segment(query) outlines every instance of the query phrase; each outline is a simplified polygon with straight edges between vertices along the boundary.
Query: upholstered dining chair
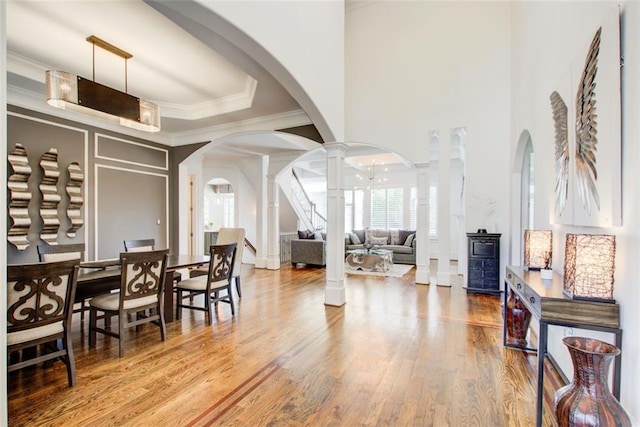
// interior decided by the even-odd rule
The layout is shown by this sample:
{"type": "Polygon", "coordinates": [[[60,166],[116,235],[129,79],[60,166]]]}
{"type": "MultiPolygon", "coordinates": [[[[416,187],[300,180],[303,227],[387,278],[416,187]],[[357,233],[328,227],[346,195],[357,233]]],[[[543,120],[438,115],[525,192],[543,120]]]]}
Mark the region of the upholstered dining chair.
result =
{"type": "Polygon", "coordinates": [[[166,340],[166,328],[163,309],[163,300],[164,280],[168,250],[160,250],[156,251],[120,253],[121,275],[120,292],[96,296],[90,302],[90,312],[89,345],[93,348],[96,344],[96,332],[118,338],[119,342],[119,358],[124,355],[124,329],[130,327],[152,322],[158,325],[160,329],[162,342],[166,340]],[[118,316],[118,331],[113,331],[107,319],[114,316],[118,316]],[[97,322],[99,318],[104,320],[105,324],[103,328],[98,327],[97,322]],[[134,314],[133,320],[129,320],[129,314],[134,314]],[[99,317],[99,311],[104,314],[99,317]]]}
{"type": "MultiPolygon", "coordinates": [[[[242,269],[242,264],[245,235],[245,229],[240,227],[223,227],[219,229],[216,241],[216,245],[220,245],[232,243],[236,243],[236,261],[234,265],[234,270],[232,274],[232,280],[235,284],[236,290],[240,298],[241,296],[241,283],[240,281],[242,269]]],[[[208,274],[208,269],[201,268],[191,270],[190,277],[196,277],[208,274]]]]}
{"type": "MultiPolygon", "coordinates": [[[[79,263],[84,259],[85,243],[79,243],[77,244],[60,244],[56,245],[42,244],[37,246],[37,250],[40,262],[49,262],[73,260],[78,260],[79,263]]],[[[81,316],[81,321],[84,321],[85,315],[85,311],[89,308],[85,301],[88,299],[84,299],[79,303],[81,307],[72,311],[75,313],[79,312],[81,316]]]]}
{"type": "Polygon", "coordinates": [[[219,229],[216,245],[221,245],[233,243],[236,243],[236,256],[235,254],[236,261],[234,264],[232,275],[232,280],[234,283],[239,297],[241,297],[241,286],[240,279],[242,268],[242,264],[245,235],[245,229],[238,227],[223,227],[219,229]]]}
{"type": "Polygon", "coordinates": [[[72,309],[77,282],[79,260],[62,261],[31,264],[11,265],[7,266],[7,348],[8,354],[43,345],[48,345],[47,351],[30,359],[13,361],[9,356],[8,365],[8,372],[13,371],[42,362],[57,359],[62,360],[66,366],[69,387],[76,385],[76,371],[71,336],[72,309]],[[58,349],[58,340],[62,345],[58,349]]]}
{"type": "MultiPolygon", "coordinates": [[[[151,251],[155,250],[155,239],[142,239],[138,240],[124,240],[124,246],[125,252],[130,252],[151,251]]],[[[174,270],[173,275],[173,281],[177,283],[181,280],[182,276],[180,272],[174,270]]]]}
{"type": "Polygon", "coordinates": [[[230,304],[232,316],[235,312],[231,285],[231,281],[236,254],[236,243],[222,245],[215,245],[210,247],[210,255],[209,268],[207,276],[200,276],[183,280],[176,285],[177,296],[176,311],[176,319],[181,319],[182,308],[204,311],[208,326],[212,324],[213,310],[214,305],[217,309],[218,302],[224,302],[230,304]],[[189,304],[183,304],[182,292],[188,292],[192,294],[204,294],[204,306],[198,306],[193,303],[189,304]]]}

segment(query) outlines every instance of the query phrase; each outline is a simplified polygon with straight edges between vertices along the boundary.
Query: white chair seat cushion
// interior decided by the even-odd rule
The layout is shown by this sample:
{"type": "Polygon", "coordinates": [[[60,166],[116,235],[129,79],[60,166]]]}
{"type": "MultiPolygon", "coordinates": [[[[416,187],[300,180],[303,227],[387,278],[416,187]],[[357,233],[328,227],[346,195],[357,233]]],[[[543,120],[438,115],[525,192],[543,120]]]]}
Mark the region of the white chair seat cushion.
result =
{"type": "Polygon", "coordinates": [[[7,345],[13,345],[37,339],[47,336],[63,332],[64,330],[63,321],[59,321],[51,324],[35,328],[9,333],[7,335],[7,345]]]}
{"type": "MultiPolygon", "coordinates": [[[[185,280],[183,280],[176,285],[175,288],[178,288],[189,291],[189,290],[196,291],[206,291],[208,276],[199,276],[185,280]]],[[[223,287],[228,285],[228,280],[220,280],[216,282],[212,282],[211,287],[212,289],[215,288],[223,287]]]]}
{"type": "MultiPolygon", "coordinates": [[[[118,292],[96,296],[90,301],[90,305],[100,310],[119,311],[119,300],[120,296],[118,292]]],[[[152,295],[150,296],[133,300],[124,301],[124,309],[132,309],[137,307],[141,307],[156,303],[158,300],[157,295],[152,295]]]]}

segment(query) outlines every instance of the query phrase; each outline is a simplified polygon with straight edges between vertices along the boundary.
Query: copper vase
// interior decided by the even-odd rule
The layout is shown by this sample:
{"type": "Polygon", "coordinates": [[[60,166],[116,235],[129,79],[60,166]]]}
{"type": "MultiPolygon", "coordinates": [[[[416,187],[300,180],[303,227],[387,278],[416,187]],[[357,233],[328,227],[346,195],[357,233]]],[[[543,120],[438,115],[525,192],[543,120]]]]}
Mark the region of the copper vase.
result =
{"type": "Polygon", "coordinates": [[[507,319],[507,338],[509,343],[521,347],[527,347],[527,334],[531,319],[531,314],[513,290],[510,290],[510,294],[507,303],[506,311],[507,319]]]}
{"type": "Polygon", "coordinates": [[[609,368],[613,359],[621,352],[617,347],[599,340],[580,337],[565,337],[563,341],[570,353],[574,369],[573,381],[555,392],[554,409],[559,426],[596,426],[600,427],[609,426],[631,426],[630,419],[622,406],[609,390],[608,383],[609,368]]]}

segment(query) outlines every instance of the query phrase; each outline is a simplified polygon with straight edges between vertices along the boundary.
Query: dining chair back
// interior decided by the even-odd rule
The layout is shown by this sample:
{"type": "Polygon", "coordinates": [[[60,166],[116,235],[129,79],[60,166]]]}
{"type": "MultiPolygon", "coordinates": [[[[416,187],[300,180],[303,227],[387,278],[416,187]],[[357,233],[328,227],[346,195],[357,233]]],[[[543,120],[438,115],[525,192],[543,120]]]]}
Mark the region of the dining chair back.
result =
{"type": "Polygon", "coordinates": [[[163,342],[166,338],[166,328],[163,309],[164,281],[168,250],[156,250],[158,251],[135,252],[120,253],[121,275],[120,292],[96,296],[90,302],[90,316],[89,343],[92,347],[96,345],[96,332],[118,338],[119,342],[119,358],[124,355],[124,329],[130,327],[152,322],[159,326],[163,342]],[[118,328],[117,332],[111,329],[111,322],[106,320],[114,316],[118,316],[118,328]],[[98,327],[97,319],[104,319],[104,327],[98,327]],[[128,319],[133,314],[133,320],[128,319]],[[100,311],[104,314],[99,317],[100,311]]]}
{"type": "MultiPolygon", "coordinates": [[[[151,251],[155,250],[155,239],[151,239],[129,240],[124,240],[124,244],[125,252],[130,252],[151,251]]],[[[182,274],[178,271],[173,271],[173,281],[177,283],[182,279],[182,274]]]]}
{"type": "MultiPolygon", "coordinates": [[[[84,243],[76,243],[74,244],[60,244],[56,245],[42,244],[37,246],[37,250],[40,262],[49,262],[73,260],[77,260],[80,262],[84,259],[84,255],[86,247],[84,243]]],[[[88,308],[87,299],[83,299],[79,302],[80,307],[73,310],[74,313],[80,313],[82,322],[85,318],[85,312],[88,308]]]]}
{"type": "Polygon", "coordinates": [[[8,371],[13,371],[42,362],[57,359],[61,360],[66,364],[69,387],[76,385],[76,372],[71,337],[71,327],[72,309],[77,282],[79,260],[71,260],[31,264],[11,265],[7,266],[7,350],[9,355],[18,354],[23,350],[45,344],[47,348],[41,355],[24,360],[9,356],[8,371]],[[57,347],[57,340],[61,341],[61,348],[57,347]]]}
{"type": "Polygon", "coordinates": [[[76,244],[60,244],[56,245],[42,244],[37,246],[37,249],[40,262],[50,262],[59,261],[76,260],[82,261],[84,257],[85,247],[85,243],[80,243],[76,244]]]}
{"type": "Polygon", "coordinates": [[[235,311],[231,285],[231,281],[236,254],[236,243],[221,245],[214,245],[210,247],[210,257],[208,273],[206,276],[199,276],[187,279],[182,281],[176,285],[177,296],[176,311],[176,319],[181,319],[182,308],[205,311],[206,321],[208,325],[212,325],[213,309],[214,305],[217,309],[218,302],[224,302],[230,304],[232,316],[235,315],[235,311]],[[188,292],[193,295],[204,294],[204,306],[197,306],[193,301],[189,304],[183,304],[182,292],[188,292]]]}
{"type": "Polygon", "coordinates": [[[222,245],[232,243],[236,243],[236,251],[234,268],[232,274],[232,280],[235,284],[236,290],[240,298],[241,296],[241,285],[240,280],[242,269],[242,264],[245,235],[245,229],[240,227],[221,227],[219,230],[216,242],[217,245],[222,245]]]}
{"type": "Polygon", "coordinates": [[[124,240],[124,246],[125,252],[134,252],[147,251],[151,251],[155,250],[155,239],[141,239],[139,240],[124,240]]]}

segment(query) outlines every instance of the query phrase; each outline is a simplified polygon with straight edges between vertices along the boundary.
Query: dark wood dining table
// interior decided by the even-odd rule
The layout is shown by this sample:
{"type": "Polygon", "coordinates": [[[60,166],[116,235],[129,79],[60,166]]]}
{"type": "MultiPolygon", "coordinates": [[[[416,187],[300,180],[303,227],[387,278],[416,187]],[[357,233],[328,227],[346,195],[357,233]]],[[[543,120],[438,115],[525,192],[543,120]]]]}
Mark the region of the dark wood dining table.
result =
{"type": "MultiPolygon", "coordinates": [[[[80,264],[81,268],[78,275],[75,301],[80,302],[85,299],[109,292],[120,288],[120,270],[119,259],[110,259],[108,260],[103,260],[83,262],[80,264]]],[[[167,259],[164,288],[164,312],[165,322],[169,323],[174,321],[173,286],[173,272],[181,269],[199,267],[208,264],[209,260],[209,255],[169,255],[167,259]]]]}

